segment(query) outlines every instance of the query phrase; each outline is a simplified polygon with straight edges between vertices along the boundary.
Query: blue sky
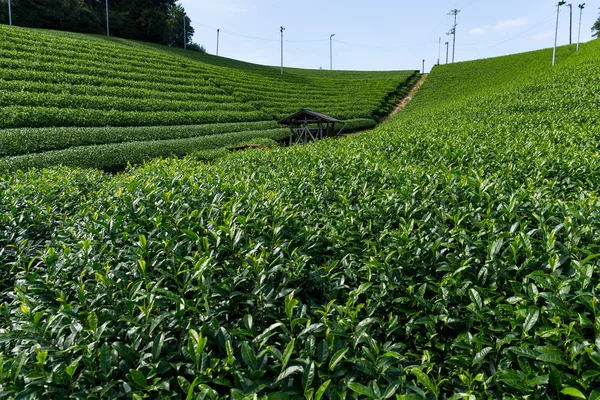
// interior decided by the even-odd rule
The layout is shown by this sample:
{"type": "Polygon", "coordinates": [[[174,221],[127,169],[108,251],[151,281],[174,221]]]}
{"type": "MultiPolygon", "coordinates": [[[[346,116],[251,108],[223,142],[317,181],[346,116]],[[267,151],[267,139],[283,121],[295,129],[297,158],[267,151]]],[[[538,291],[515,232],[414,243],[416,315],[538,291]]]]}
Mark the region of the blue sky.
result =
{"type": "MultiPolygon", "coordinates": [[[[335,34],[333,45],[333,69],[356,70],[420,69],[422,60],[426,59],[426,70],[438,60],[439,40],[441,36],[441,63],[445,62],[445,42],[450,41],[450,60],[452,37],[445,34],[452,28],[453,18],[447,14],[453,9],[459,9],[456,42],[456,61],[472,60],[545,48],[553,46],[557,1],[543,0],[468,0],[454,1],[432,0],[411,1],[387,0],[304,0],[300,1],[280,0],[181,0],[195,28],[194,41],[205,46],[209,53],[214,54],[216,50],[216,28],[220,29],[219,55],[261,64],[280,65],[280,26],[284,26],[284,65],[302,68],[329,69],[330,35],[335,34]]],[[[599,15],[600,0],[587,0],[583,15],[581,37],[582,42],[591,40],[591,27],[599,15]]],[[[559,23],[559,45],[569,43],[569,7],[562,6],[559,23]]],[[[577,40],[580,0],[573,3],[573,43],[577,40]]]]}

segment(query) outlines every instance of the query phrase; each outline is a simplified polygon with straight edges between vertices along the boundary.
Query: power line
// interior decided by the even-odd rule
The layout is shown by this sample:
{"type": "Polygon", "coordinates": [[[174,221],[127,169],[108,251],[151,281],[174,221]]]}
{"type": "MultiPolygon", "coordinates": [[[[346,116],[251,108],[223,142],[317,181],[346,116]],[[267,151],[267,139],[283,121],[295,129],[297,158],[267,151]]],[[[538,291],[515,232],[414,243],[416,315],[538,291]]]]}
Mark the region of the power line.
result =
{"type": "MultiPolygon", "coordinates": [[[[252,36],[245,35],[220,29],[220,33],[252,40],[264,41],[273,42],[280,42],[280,40],[273,39],[260,37],[252,36]]],[[[287,40],[287,39],[283,41],[286,43],[308,43],[325,42],[329,39],[323,39],[301,40],[287,40]]],[[[203,27],[209,29],[214,30],[218,28],[207,25],[199,23],[194,23],[194,25],[203,27]]]]}
{"type": "Polygon", "coordinates": [[[356,47],[375,49],[389,49],[402,48],[419,47],[430,44],[437,43],[439,42],[437,40],[433,40],[419,43],[402,45],[388,46],[365,45],[361,44],[351,43],[334,39],[333,41],[338,43],[356,47]]]}
{"type": "Polygon", "coordinates": [[[427,36],[427,39],[429,39],[435,36],[436,35],[444,29],[450,17],[446,16],[445,19],[435,26],[430,32],[427,36]]]}
{"type": "Polygon", "coordinates": [[[550,19],[554,17],[554,13],[550,14],[537,24],[521,32],[513,37],[503,41],[497,43],[487,47],[487,49],[491,49],[503,44],[517,39],[520,37],[536,28],[550,20],[550,19]]]}
{"type": "Polygon", "coordinates": [[[329,40],[327,39],[315,39],[313,40],[287,40],[284,42],[291,43],[310,43],[321,42],[325,42],[329,40]]]}
{"type": "MultiPolygon", "coordinates": [[[[233,36],[240,37],[248,39],[255,40],[274,42],[279,42],[279,40],[266,38],[256,37],[239,34],[236,33],[223,30],[220,30],[221,33],[226,34],[233,36]]],[[[195,25],[204,27],[213,30],[217,29],[217,28],[207,25],[199,23],[194,23],[195,25]]]]}

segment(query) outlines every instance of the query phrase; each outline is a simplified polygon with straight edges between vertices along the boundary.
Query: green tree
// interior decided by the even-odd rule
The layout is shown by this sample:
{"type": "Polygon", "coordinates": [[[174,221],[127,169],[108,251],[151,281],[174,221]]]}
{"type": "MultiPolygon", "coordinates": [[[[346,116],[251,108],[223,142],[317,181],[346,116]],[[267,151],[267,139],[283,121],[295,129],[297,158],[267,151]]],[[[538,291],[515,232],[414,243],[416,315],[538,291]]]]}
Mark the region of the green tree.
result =
{"type": "Polygon", "coordinates": [[[109,11],[111,31],[116,36],[125,38],[164,44],[169,44],[171,32],[167,21],[169,9],[175,4],[175,0],[109,0],[109,11]]]}
{"type": "MultiPolygon", "coordinates": [[[[183,29],[183,16],[186,10],[180,5],[176,4],[176,0],[108,0],[110,27],[111,36],[157,43],[179,47],[183,47],[184,40],[183,29]]],[[[106,21],[106,0],[11,0],[13,24],[19,26],[100,34],[105,33],[106,21]]],[[[7,0],[0,0],[0,23],[8,23],[7,0]]],[[[191,45],[194,32],[190,18],[186,16],[186,43],[191,45]]]]}
{"type": "MultiPolygon", "coordinates": [[[[99,19],[93,9],[83,0],[11,0],[13,25],[47,29],[66,30],[78,32],[96,33],[100,33],[101,29],[101,24],[99,19]]],[[[0,0],[0,8],[2,12],[0,16],[2,23],[8,23],[7,6],[7,0],[0,0]]]]}
{"type": "Polygon", "coordinates": [[[594,24],[592,28],[592,31],[595,32],[593,35],[600,39],[600,16],[597,21],[594,24]]]}
{"type": "Polygon", "coordinates": [[[175,47],[184,48],[183,17],[185,14],[186,22],[186,36],[185,34],[186,45],[191,44],[194,33],[194,29],[191,24],[191,20],[185,13],[184,7],[178,4],[175,4],[170,7],[168,21],[171,33],[169,45],[175,47]]]}

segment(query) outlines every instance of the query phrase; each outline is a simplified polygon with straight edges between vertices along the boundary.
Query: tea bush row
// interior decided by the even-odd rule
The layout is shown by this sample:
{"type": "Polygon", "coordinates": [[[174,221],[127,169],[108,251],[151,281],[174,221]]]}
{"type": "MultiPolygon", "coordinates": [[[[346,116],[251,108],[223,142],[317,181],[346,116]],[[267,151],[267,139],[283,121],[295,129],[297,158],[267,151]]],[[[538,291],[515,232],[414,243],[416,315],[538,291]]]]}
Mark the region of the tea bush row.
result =
{"type": "MultiPolygon", "coordinates": [[[[216,135],[247,131],[265,131],[267,135],[273,130],[282,127],[273,121],[260,121],[256,122],[228,123],[196,125],[172,126],[126,127],[70,128],[25,128],[0,131],[0,157],[16,156],[20,155],[66,149],[72,147],[117,143],[169,140],[216,135]]],[[[375,122],[371,119],[358,119],[348,121],[343,132],[352,132],[375,128],[375,122]]]]}

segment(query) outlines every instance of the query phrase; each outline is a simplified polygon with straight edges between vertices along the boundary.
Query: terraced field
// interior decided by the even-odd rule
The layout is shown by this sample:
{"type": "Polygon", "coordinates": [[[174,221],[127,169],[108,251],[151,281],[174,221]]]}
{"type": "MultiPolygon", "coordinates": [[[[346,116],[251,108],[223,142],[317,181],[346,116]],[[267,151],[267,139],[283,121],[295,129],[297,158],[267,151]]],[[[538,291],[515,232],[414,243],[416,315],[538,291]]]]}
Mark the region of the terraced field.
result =
{"type": "Polygon", "coordinates": [[[276,121],[302,108],[313,108],[350,122],[353,129],[371,128],[378,117],[387,113],[417,75],[415,71],[369,73],[290,70],[282,78],[277,68],[253,65],[179,50],[122,40],[58,32],[2,27],[0,31],[0,155],[0,168],[5,169],[61,164],[111,169],[157,156],[186,154],[254,139],[258,137],[282,140],[287,132],[276,125],[276,121]],[[145,129],[128,130],[123,127],[149,127],[145,129]],[[63,129],[72,127],[100,129],[63,129]],[[64,152],[41,154],[60,150],[64,152]]]}
{"type": "Polygon", "coordinates": [[[600,101],[600,41],[583,44],[578,54],[570,47],[559,49],[557,67],[550,68],[551,50],[435,68],[413,101],[402,111],[367,135],[272,151],[233,154],[206,165],[192,158],[157,160],[116,175],[66,167],[15,173],[0,179],[0,377],[0,397],[38,398],[349,399],[507,399],[600,398],[600,222],[600,128],[598,108],[600,101]]]}

